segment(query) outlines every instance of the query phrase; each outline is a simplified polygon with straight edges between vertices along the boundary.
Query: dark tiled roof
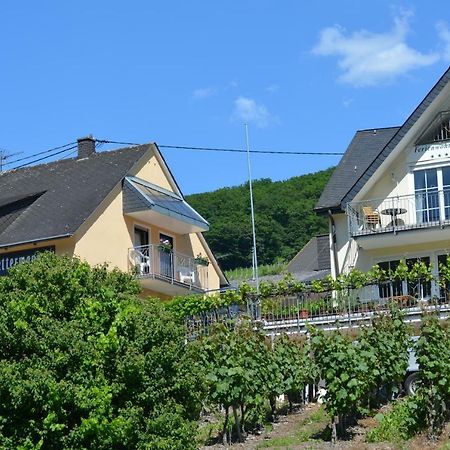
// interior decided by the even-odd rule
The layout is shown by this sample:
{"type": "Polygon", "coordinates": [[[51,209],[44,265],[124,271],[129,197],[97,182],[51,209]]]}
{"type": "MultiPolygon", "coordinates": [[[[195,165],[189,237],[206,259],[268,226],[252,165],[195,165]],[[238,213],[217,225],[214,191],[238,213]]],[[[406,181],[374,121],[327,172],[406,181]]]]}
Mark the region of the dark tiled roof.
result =
{"type": "Polygon", "coordinates": [[[342,159],[334,171],[329,181],[321,195],[315,209],[318,210],[339,209],[343,199],[355,183],[364,173],[400,128],[401,127],[393,127],[374,130],[357,131],[342,159]]]}
{"type": "Polygon", "coordinates": [[[8,246],[18,243],[36,241],[73,234],[94,211],[117,184],[123,180],[130,170],[152,146],[148,144],[109,152],[95,153],[87,158],[81,159],[72,158],[41,165],[0,173],[0,223],[2,223],[0,231],[0,246],[8,246]]]}
{"type": "Polygon", "coordinates": [[[329,270],[331,266],[330,261],[330,254],[329,235],[321,235],[311,238],[310,240],[287,265],[287,271],[293,274],[307,273],[316,271],[329,270]]]}
{"type": "Polygon", "coordinates": [[[450,79],[450,67],[447,70],[401,127],[381,129],[377,132],[385,136],[379,136],[380,140],[376,138],[372,140],[367,138],[371,131],[357,132],[355,136],[321,196],[315,208],[318,211],[342,209],[340,205],[344,205],[352,200],[378,168],[394,149],[448,83],[450,79]]]}
{"type": "Polygon", "coordinates": [[[343,203],[349,203],[364,185],[393,150],[401,140],[417,121],[433,101],[440,93],[450,80],[450,66],[443,75],[418,106],[405,122],[388,144],[384,147],[382,151],[371,163],[365,172],[352,186],[343,199],[343,203]]]}

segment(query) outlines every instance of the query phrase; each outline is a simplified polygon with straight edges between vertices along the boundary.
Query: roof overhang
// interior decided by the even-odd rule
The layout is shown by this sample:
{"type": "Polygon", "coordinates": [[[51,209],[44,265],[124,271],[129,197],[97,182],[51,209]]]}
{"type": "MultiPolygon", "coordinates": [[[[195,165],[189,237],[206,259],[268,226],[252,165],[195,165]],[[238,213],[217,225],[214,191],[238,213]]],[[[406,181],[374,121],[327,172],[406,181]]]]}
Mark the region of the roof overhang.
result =
{"type": "Polygon", "coordinates": [[[209,227],[209,223],[187,203],[182,196],[158,186],[135,177],[125,177],[123,188],[124,196],[124,214],[143,222],[148,222],[179,234],[187,234],[208,231],[209,227]]]}

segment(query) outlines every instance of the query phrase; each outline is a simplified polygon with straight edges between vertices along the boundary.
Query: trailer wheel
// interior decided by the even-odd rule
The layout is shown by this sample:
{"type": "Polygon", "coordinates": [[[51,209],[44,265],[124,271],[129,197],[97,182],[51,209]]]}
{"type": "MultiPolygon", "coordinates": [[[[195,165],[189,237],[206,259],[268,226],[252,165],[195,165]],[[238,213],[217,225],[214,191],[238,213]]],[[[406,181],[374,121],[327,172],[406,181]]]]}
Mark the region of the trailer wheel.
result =
{"type": "Polygon", "coordinates": [[[409,395],[414,395],[417,391],[418,384],[417,386],[419,376],[418,372],[412,372],[406,379],[404,383],[405,390],[408,396],[409,395]]]}

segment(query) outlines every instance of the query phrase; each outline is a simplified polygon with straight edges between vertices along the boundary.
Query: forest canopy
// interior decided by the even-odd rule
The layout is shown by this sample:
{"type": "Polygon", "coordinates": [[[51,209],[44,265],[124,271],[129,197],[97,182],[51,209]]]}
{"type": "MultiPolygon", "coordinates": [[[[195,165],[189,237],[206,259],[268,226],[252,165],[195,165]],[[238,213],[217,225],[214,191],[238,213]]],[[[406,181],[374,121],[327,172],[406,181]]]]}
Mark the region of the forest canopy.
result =
{"type": "MultiPolygon", "coordinates": [[[[313,209],[334,168],[275,182],[269,179],[260,179],[253,183],[258,260],[262,264],[269,264],[281,260],[289,260],[304,246],[311,237],[328,231],[326,218],[316,215],[313,209]]],[[[252,244],[249,191],[248,183],[239,186],[224,188],[211,192],[189,195],[186,200],[210,223],[210,229],[205,235],[207,241],[224,270],[251,266],[252,258],[251,254],[252,244]]]]}

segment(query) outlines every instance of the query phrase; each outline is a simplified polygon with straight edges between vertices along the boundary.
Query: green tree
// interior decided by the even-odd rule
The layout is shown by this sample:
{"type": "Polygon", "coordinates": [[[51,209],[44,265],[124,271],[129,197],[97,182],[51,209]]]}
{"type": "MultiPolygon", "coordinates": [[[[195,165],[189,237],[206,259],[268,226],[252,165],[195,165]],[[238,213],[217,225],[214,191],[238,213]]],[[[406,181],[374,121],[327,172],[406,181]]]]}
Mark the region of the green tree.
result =
{"type": "Polygon", "coordinates": [[[327,334],[320,330],[312,329],[311,338],[311,345],[314,357],[320,376],[326,383],[325,409],[332,419],[332,441],[335,442],[337,438],[336,424],[343,424],[343,416],[356,412],[366,388],[367,380],[371,378],[366,359],[362,355],[358,346],[348,338],[337,331],[327,334]]]}
{"type": "MultiPolygon", "coordinates": [[[[273,263],[281,258],[289,261],[314,235],[329,232],[326,218],[316,215],[313,210],[318,199],[333,170],[332,168],[327,170],[292,178],[284,181],[273,182],[269,179],[256,180],[253,185],[258,253],[258,259],[263,264],[273,263]]],[[[248,183],[236,187],[220,189],[212,192],[190,195],[186,200],[212,224],[206,235],[207,240],[222,266],[226,270],[242,267],[250,267],[252,262],[252,240],[248,183]]]]}
{"type": "Polygon", "coordinates": [[[419,377],[419,387],[418,394],[423,399],[423,403],[425,407],[428,430],[428,434],[430,438],[435,439],[442,431],[445,421],[448,417],[448,410],[450,406],[450,359],[449,332],[444,327],[437,316],[433,315],[426,315],[423,319],[421,327],[421,335],[416,344],[416,350],[417,360],[420,368],[419,377]]]}
{"type": "Polygon", "coordinates": [[[33,263],[15,266],[6,277],[0,278],[0,448],[47,449],[194,449],[195,421],[199,412],[202,382],[199,374],[190,362],[190,348],[184,344],[184,331],[157,302],[136,297],[139,287],[133,278],[118,271],[108,271],[106,267],[90,268],[88,264],[75,259],[64,258],[45,253],[33,263]]]}
{"type": "Polygon", "coordinates": [[[222,324],[218,324],[210,335],[202,341],[202,359],[206,372],[206,378],[208,382],[208,402],[214,406],[225,408],[225,419],[223,431],[223,438],[224,444],[230,442],[228,426],[229,412],[233,414],[236,433],[239,441],[244,440],[248,415],[264,405],[265,400],[273,393],[273,384],[280,379],[276,367],[270,357],[270,351],[263,332],[254,329],[251,322],[244,320],[231,330],[222,324]]]}
{"type": "Polygon", "coordinates": [[[367,373],[371,375],[371,379],[367,383],[368,392],[367,399],[374,396],[371,390],[375,389],[376,398],[383,387],[387,387],[388,395],[398,392],[407,370],[409,357],[408,348],[411,344],[411,340],[408,332],[408,328],[403,320],[403,314],[398,308],[392,307],[390,314],[381,314],[375,317],[371,327],[363,328],[359,343],[360,347],[369,369],[367,373]]]}

